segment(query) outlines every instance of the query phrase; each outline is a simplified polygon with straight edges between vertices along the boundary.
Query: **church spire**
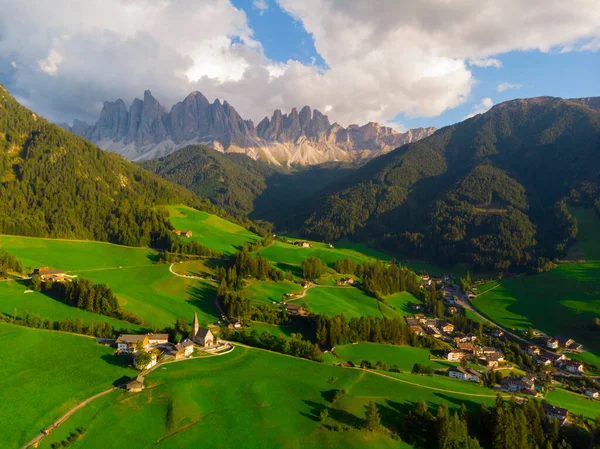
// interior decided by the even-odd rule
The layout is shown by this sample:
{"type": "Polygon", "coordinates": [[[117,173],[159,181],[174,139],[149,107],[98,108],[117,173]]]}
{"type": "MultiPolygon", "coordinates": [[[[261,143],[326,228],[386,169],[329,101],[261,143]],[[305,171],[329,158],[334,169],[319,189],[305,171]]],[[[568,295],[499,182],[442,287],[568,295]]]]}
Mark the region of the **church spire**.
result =
{"type": "Polygon", "coordinates": [[[199,323],[198,319],[197,312],[195,312],[193,321],[192,326],[192,339],[194,339],[197,335],[199,331],[199,323]]]}

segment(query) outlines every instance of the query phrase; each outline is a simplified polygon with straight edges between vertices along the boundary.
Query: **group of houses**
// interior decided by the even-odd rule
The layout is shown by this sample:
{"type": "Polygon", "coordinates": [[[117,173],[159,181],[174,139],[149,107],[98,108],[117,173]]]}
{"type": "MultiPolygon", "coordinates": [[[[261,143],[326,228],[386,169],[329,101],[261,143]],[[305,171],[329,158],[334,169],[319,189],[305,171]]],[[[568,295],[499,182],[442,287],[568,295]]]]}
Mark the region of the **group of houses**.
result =
{"type": "Polygon", "coordinates": [[[448,369],[448,376],[452,378],[460,379],[461,380],[475,382],[480,382],[482,374],[478,371],[470,368],[464,368],[459,366],[457,367],[452,367],[448,369]]]}
{"type": "Polygon", "coordinates": [[[145,352],[151,355],[150,363],[143,368],[150,369],[156,365],[161,351],[166,351],[177,360],[191,356],[194,350],[195,345],[199,346],[208,350],[215,348],[218,344],[218,340],[209,329],[200,327],[197,315],[195,313],[192,325],[192,329],[189,337],[176,344],[169,344],[169,334],[156,334],[152,333],[144,334],[122,334],[116,339],[117,351],[120,353],[127,353],[132,355],[133,359],[133,365],[138,369],[138,359],[139,355],[145,352]]]}
{"type": "Polygon", "coordinates": [[[568,337],[556,336],[558,337],[548,337],[545,342],[546,347],[549,349],[556,350],[560,348],[565,349],[563,350],[579,351],[583,350],[583,345],[577,343],[572,339],[568,337]]]}
{"type": "Polygon", "coordinates": [[[584,373],[584,365],[577,361],[567,358],[564,353],[558,353],[543,351],[537,345],[530,345],[527,349],[527,353],[532,356],[537,364],[548,367],[552,366],[559,369],[563,370],[569,374],[574,374],[576,375],[584,373]]]}
{"type": "Polygon", "coordinates": [[[193,233],[191,230],[172,230],[173,234],[183,237],[190,238],[192,237],[193,233]]]}
{"type": "Polygon", "coordinates": [[[440,320],[427,318],[422,312],[411,316],[404,317],[406,322],[412,332],[418,335],[429,335],[435,338],[444,338],[449,339],[451,334],[454,332],[454,324],[440,320]]]}
{"type": "Polygon", "coordinates": [[[531,374],[527,374],[522,377],[514,377],[510,376],[503,379],[501,385],[502,389],[508,392],[515,393],[519,393],[531,395],[535,395],[536,388],[535,387],[535,383],[536,377],[531,374]]]}
{"type": "Polygon", "coordinates": [[[38,275],[42,281],[49,280],[53,282],[64,282],[66,274],[63,270],[52,269],[48,267],[42,267],[34,270],[33,275],[38,275]]]}
{"type": "Polygon", "coordinates": [[[336,282],[336,283],[338,286],[343,285],[352,285],[355,283],[355,279],[351,277],[345,277],[347,278],[343,278],[337,281],[336,282]]]}
{"type": "Polygon", "coordinates": [[[476,337],[459,338],[455,339],[456,344],[455,348],[446,352],[445,357],[448,361],[457,362],[466,359],[477,359],[479,363],[489,368],[496,368],[505,361],[504,356],[500,350],[492,347],[476,345],[474,342],[476,341],[476,337]]]}

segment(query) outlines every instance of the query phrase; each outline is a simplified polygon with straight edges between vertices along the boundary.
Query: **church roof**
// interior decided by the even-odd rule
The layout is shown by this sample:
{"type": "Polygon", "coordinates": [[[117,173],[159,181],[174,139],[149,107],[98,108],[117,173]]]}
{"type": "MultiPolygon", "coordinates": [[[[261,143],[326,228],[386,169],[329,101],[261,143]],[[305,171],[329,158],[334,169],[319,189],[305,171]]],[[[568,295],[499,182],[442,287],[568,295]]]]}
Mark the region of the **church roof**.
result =
{"type": "Polygon", "coordinates": [[[201,338],[205,338],[210,332],[210,330],[205,328],[200,328],[198,331],[197,336],[201,338]]]}

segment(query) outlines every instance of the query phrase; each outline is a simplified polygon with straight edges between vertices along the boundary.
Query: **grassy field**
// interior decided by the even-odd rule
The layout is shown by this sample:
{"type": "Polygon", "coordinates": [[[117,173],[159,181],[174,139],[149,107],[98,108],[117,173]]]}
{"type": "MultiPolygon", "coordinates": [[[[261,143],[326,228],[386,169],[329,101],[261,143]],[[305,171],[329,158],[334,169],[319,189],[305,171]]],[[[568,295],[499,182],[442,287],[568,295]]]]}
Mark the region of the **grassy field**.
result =
{"type": "Polygon", "coordinates": [[[176,206],[168,206],[171,220],[176,229],[183,230],[191,230],[193,233],[191,239],[197,241],[203,245],[216,250],[222,251],[227,254],[231,254],[242,247],[247,242],[253,242],[259,239],[259,236],[238,225],[211,214],[193,209],[182,205],[176,206]]]}
{"type": "Polygon", "coordinates": [[[187,318],[190,324],[195,312],[197,312],[201,325],[206,325],[215,321],[219,315],[215,305],[216,290],[214,284],[206,281],[178,277],[170,273],[168,264],[157,264],[152,266],[111,270],[85,271],[79,273],[89,279],[109,285],[117,297],[122,308],[136,314],[147,322],[148,326],[162,328],[173,324],[176,318],[187,318]]]}
{"type": "Polygon", "coordinates": [[[552,270],[538,275],[514,278],[503,281],[501,285],[478,296],[473,303],[478,309],[494,321],[509,328],[536,328],[551,334],[567,335],[584,345],[596,355],[600,355],[600,340],[592,328],[593,319],[600,316],[600,260],[591,259],[600,256],[597,242],[600,228],[600,220],[591,212],[578,210],[576,214],[579,221],[579,237],[578,246],[587,259],[586,263],[563,264],[552,270]]]}
{"type": "Polygon", "coordinates": [[[590,419],[594,419],[600,415],[600,401],[594,401],[589,399],[582,395],[573,393],[563,389],[558,388],[553,391],[549,391],[546,397],[547,400],[554,405],[568,409],[570,413],[578,415],[583,414],[583,416],[590,419]]]}
{"type": "Polygon", "coordinates": [[[124,376],[131,377],[135,375],[135,370],[120,366],[125,361],[113,355],[114,349],[98,345],[94,339],[55,332],[37,330],[0,323],[0,352],[2,356],[0,367],[0,395],[2,406],[0,410],[0,434],[3,448],[10,449],[20,447],[72,407],[89,396],[112,387],[113,383],[124,376]]]}
{"type": "Polygon", "coordinates": [[[420,301],[409,292],[400,292],[392,295],[386,296],[385,298],[390,307],[397,311],[403,315],[410,315],[415,313],[414,310],[410,309],[408,305],[410,303],[420,303],[420,301]]]}
{"type": "Polygon", "coordinates": [[[335,347],[335,353],[340,356],[342,361],[351,361],[358,366],[362,360],[366,360],[374,364],[378,361],[382,361],[390,366],[397,365],[401,371],[410,372],[415,363],[420,363],[435,369],[444,369],[457,364],[441,361],[434,361],[429,359],[430,355],[429,350],[425,349],[406,346],[395,346],[382,344],[362,343],[339,346],[335,347]]]}
{"type": "MultiPolygon", "coordinates": [[[[424,400],[433,408],[445,401],[451,409],[457,409],[462,401],[474,409],[482,402],[493,404],[493,392],[487,397],[471,397],[448,391],[439,391],[418,387],[362,371],[333,367],[256,350],[239,347],[226,356],[188,361],[168,365],[147,376],[149,388],[137,395],[116,394],[76,414],[65,428],[52,435],[41,447],[46,447],[80,425],[88,430],[79,444],[87,449],[104,448],[129,448],[134,440],[137,448],[188,448],[200,441],[209,447],[282,448],[407,448],[411,447],[377,433],[360,431],[336,432],[321,429],[318,417],[320,410],[327,407],[330,412],[325,424],[345,424],[359,427],[367,402],[372,399],[378,404],[383,424],[393,426],[418,400],[424,400]],[[348,394],[333,406],[329,401],[334,389],[348,389],[348,394]]],[[[481,392],[485,390],[474,385],[460,386],[466,390],[481,392]]],[[[441,379],[441,385],[454,387],[458,382],[446,383],[441,379]]],[[[421,381],[425,376],[407,376],[421,381]]]]}
{"type": "MultiPolygon", "coordinates": [[[[292,292],[297,292],[303,290],[299,285],[288,281],[279,282],[265,281],[258,281],[252,283],[243,289],[249,300],[264,303],[280,302],[284,297],[285,293],[292,292]]],[[[302,301],[302,299],[297,301],[302,301]]]]}
{"type": "Polygon", "coordinates": [[[259,335],[265,331],[275,336],[282,334],[288,336],[294,332],[293,328],[286,326],[280,326],[261,322],[251,321],[250,326],[251,329],[256,331],[259,335]]]}
{"type": "Polygon", "coordinates": [[[107,317],[72,307],[51,298],[39,292],[34,292],[24,293],[27,288],[21,282],[13,281],[0,282],[0,313],[14,317],[16,312],[16,317],[22,318],[25,310],[31,313],[38,313],[41,318],[47,318],[53,321],[68,318],[82,318],[87,326],[92,320],[97,321],[109,322],[116,329],[124,328],[134,332],[140,329],[140,327],[131,323],[107,317]]]}
{"type": "Polygon", "coordinates": [[[97,242],[58,240],[0,235],[0,248],[19,258],[25,267],[37,268],[42,266],[46,266],[67,271],[96,269],[115,268],[128,266],[147,266],[152,264],[156,257],[156,252],[146,248],[134,248],[97,242]]]}
{"type": "Polygon", "coordinates": [[[351,287],[337,287],[333,288],[325,287],[316,287],[309,290],[304,298],[300,299],[301,302],[306,302],[311,311],[317,314],[334,315],[345,314],[347,318],[363,316],[376,316],[399,317],[403,315],[386,306],[357,288],[351,287]]]}

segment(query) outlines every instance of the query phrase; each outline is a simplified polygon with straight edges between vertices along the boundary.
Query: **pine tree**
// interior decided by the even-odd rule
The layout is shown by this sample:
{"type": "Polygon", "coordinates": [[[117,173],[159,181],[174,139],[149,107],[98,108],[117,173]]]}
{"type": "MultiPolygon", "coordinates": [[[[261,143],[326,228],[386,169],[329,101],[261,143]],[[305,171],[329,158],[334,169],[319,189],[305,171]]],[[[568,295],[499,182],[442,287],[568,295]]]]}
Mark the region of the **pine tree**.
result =
{"type": "Polygon", "coordinates": [[[378,429],[380,425],[380,418],[378,410],[374,401],[370,401],[366,408],[366,415],[365,419],[364,424],[365,429],[372,431],[374,431],[378,429]]]}

